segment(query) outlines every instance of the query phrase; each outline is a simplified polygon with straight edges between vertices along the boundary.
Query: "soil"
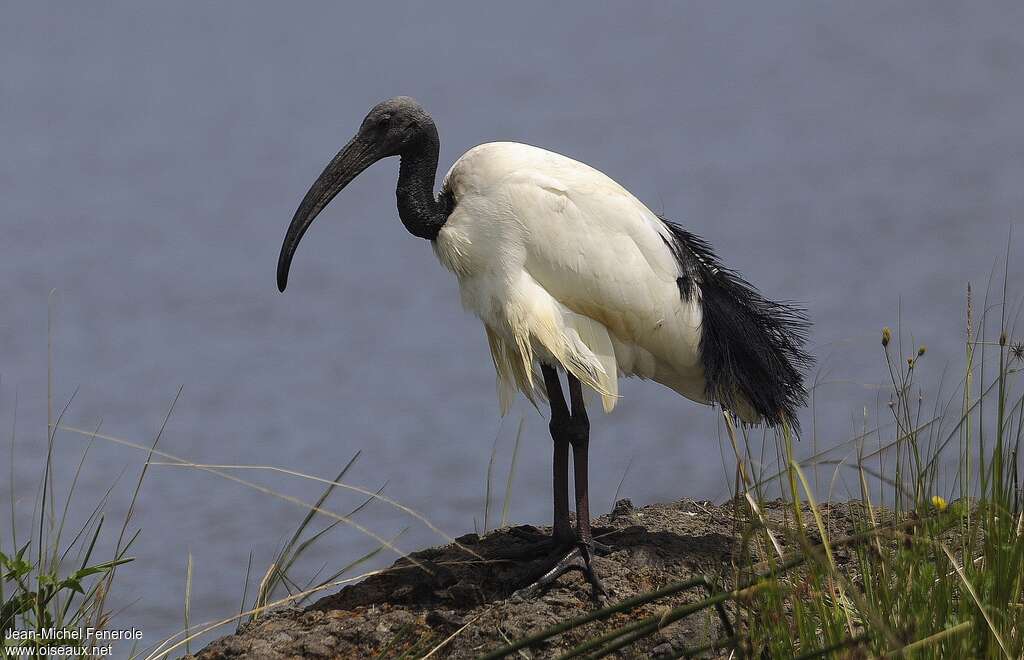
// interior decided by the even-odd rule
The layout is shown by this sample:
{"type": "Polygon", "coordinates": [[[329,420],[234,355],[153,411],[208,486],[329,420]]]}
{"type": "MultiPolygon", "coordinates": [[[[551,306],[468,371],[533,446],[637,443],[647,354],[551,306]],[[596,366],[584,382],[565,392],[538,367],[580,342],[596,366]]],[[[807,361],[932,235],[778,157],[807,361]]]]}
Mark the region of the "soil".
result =
{"type": "MultiPolygon", "coordinates": [[[[455,544],[423,550],[412,555],[429,573],[402,558],[389,569],[326,597],[306,608],[285,608],[271,612],[242,627],[239,633],[214,641],[193,657],[204,660],[233,658],[288,659],[423,657],[433,651],[433,658],[474,658],[509,642],[601,607],[592,597],[590,585],[580,572],[567,573],[543,595],[525,599],[513,593],[534,580],[548,566],[544,557],[509,559],[534,545],[528,536],[547,533],[547,529],[525,526],[494,531],[480,538],[474,533],[457,539],[462,548],[455,544]]],[[[594,565],[610,594],[606,605],[704,573],[729,586],[733,575],[732,560],[742,541],[743,520],[748,515],[745,507],[689,500],[636,508],[627,500],[619,501],[612,512],[593,521],[595,534],[612,552],[594,558],[594,565]]],[[[549,659],[602,632],[682,604],[707,598],[708,589],[697,587],[561,634],[509,657],[549,659]]],[[[656,634],[629,647],[620,657],[667,657],[686,648],[708,643],[725,636],[724,625],[711,607],[667,626],[656,634]]],[[[852,533],[858,503],[829,505],[827,518],[832,537],[852,533]]],[[[763,514],[771,521],[782,521],[786,507],[777,502],[766,504],[763,514]]],[[[836,561],[845,561],[840,549],[836,561]]],[[[735,618],[730,605],[725,612],[735,618]]]]}

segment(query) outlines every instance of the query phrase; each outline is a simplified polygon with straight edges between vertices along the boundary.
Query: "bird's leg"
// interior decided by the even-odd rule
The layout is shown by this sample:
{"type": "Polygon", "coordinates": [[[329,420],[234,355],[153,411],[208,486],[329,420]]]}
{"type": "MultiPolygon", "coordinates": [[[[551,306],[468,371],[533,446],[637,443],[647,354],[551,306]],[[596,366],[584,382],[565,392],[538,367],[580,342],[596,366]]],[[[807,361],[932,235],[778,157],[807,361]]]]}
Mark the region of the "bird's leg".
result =
{"type": "Polygon", "coordinates": [[[576,539],[569,521],[568,484],[569,454],[570,440],[566,431],[571,422],[571,416],[565,400],[557,373],[553,367],[541,365],[551,409],[551,418],[549,426],[553,442],[553,528],[552,537],[557,545],[569,545],[576,539]]]}
{"type": "Polygon", "coordinates": [[[569,373],[567,377],[570,393],[575,433],[569,438],[573,451],[574,481],[575,491],[577,544],[585,564],[584,573],[592,585],[595,596],[608,593],[592,568],[592,560],[595,544],[592,533],[589,506],[588,478],[589,420],[586,410],[580,381],[569,373]]]}
{"type": "Polygon", "coordinates": [[[610,547],[593,539],[589,509],[588,467],[589,439],[589,420],[586,410],[580,381],[570,374],[568,379],[572,409],[571,415],[574,421],[574,434],[568,438],[573,450],[574,478],[576,506],[576,526],[577,538],[580,543],[604,555],[611,551],[610,547]]]}
{"type": "Polygon", "coordinates": [[[527,532],[512,532],[519,536],[534,543],[525,552],[519,551],[509,554],[524,556],[553,552],[563,552],[574,545],[577,537],[570,523],[568,488],[570,437],[567,431],[572,423],[570,411],[564,397],[558,374],[553,367],[542,364],[541,368],[551,409],[549,428],[553,442],[553,530],[550,536],[541,536],[527,532]]]}
{"type": "Polygon", "coordinates": [[[573,432],[569,439],[573,452],[574,481],[575,491],[577,538],[581,545],[593,544],[593,539],[590,524],[588,486],[589,419],[585,408],[580,381],[569,373],[568,379],[572,408],[573,432]]]}
{"type": "Polygon", "coordinates": [[[606,590],[593,569],[592,560],[595,547],[590,525],[588,496],[587,459],[589,440],[589,422],[585,408],[580,381],[570,374],[567,376],[572,404],[571,414],[567,407],[557,375],[553,368],[542,366],[552,411],[550,429],[555,445],[554,470],[555,492],[555,513],[553,537],[558,547],[576,546],[532,584],[516,593],[520,595],[534,595],[546,589],[565,573],[574,570],[582,571],[591,584],[595,598],[605,595],[606,590]],[[569,445],[573,448],[577,524],[575,534],[568,524],[567,466],[569,445]]]}

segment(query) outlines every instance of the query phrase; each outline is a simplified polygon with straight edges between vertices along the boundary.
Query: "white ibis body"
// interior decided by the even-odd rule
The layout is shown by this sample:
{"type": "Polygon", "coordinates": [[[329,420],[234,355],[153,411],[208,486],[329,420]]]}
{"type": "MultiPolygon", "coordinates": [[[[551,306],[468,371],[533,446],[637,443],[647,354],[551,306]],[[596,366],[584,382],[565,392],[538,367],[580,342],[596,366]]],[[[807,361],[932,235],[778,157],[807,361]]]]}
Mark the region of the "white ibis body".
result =
{"type": "Polygon", "coordinates": [[[504,415],[517,391],[536,403],[545,398],[551,406],[550,430],[554,441],[554,546],[577,546],[539,582],[545,585],[569,568],[584,570],[598,592],[600,585],[590,563],[592,542],[587,495],[588,422],[582,388],[595,390],[608,413],[617,405],[619,375],[653,380],[696,402],[721,404],[748,423],[796,424],[795,411],[806,399],[802,373],[810,359],[802,350],[807,323],[800,309],[763,298],[752,286],[721,264],[705,241],[657,215],[604,173],[564,156],[525,144],[498,142],[476,146],[456,161],[434,195],[439,146],[435,123],[416,101],[400,96],[374,106],[355,136],[330,163],[305,196],[288,229],[278,264],[278,286],[283,292],[297,244],[316,216],[350,181],[372,163],[389,156],[401,157],[397,192],[399,216],[411,234],[430,240],[441,263],[458,278],[463,305],[483,321],[497,375],[499,404],[504,415]],[[570,526],[568,503],[568,448],[574,452],[576,530],[570,526]],[[567,405],[557,371],[565,371],[571,401],[567,405]]]}

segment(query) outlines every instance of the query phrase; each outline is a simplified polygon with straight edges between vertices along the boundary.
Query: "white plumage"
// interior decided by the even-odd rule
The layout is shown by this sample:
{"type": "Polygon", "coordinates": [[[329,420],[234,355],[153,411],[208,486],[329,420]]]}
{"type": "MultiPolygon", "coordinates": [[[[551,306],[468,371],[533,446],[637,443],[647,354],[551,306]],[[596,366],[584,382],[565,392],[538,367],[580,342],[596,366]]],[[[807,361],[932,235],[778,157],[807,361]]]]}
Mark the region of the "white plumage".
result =
{"type": "Polygon", "coordinates": [[[697,402],[708,403],[700,357],[701,308],[698,296],[688,301],[679,295],[680,265],[669,247],[672,238],[665,224],[641,202],[605,174],[573,159],[530,145],[497,141],[472,148],[453,165],[442,184],[459,201],[433,243],[439,260],[458,277],[463,305],[483,320],[498,376],[499,401],[504,415],[517,388],[533,401],[544,392],[533,372],[536,359],[560,365],[601,395],[605,412],[613,410],[618,394],[618,374],[654,380],[697,402]]]}

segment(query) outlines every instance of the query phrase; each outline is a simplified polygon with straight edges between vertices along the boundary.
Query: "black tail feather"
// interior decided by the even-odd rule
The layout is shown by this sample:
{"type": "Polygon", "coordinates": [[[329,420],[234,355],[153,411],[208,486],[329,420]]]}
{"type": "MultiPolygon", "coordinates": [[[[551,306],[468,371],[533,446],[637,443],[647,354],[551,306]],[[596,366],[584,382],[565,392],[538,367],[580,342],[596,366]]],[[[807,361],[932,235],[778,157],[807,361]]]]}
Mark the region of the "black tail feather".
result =
{"type": "Polygon", "coordinates": [[[707,242],[672,222],[661,218],[673,237],[669,244],[680,265],[682,274],[677,280],[682,297],[689,301],[696,295],[701,302],[703,319],[700,349],[708,398],[735,412],[740,394],[770,426],[777,427],[785,422],[798,432],[797,409],[806,404],[807,394],[803,373],[813,365],[813,358],[803,350],[810,324],[803,309],[788,303],[767,300],[735,271],[723,267],[707,242]]]}

